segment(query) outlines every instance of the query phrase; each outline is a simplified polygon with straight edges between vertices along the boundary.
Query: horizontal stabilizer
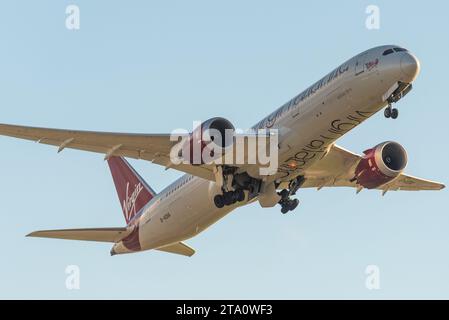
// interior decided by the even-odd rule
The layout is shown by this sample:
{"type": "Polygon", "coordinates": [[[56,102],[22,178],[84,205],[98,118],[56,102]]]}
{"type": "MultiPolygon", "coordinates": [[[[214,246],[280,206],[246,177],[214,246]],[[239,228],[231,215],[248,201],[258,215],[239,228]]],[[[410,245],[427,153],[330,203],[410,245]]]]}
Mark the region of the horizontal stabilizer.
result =
{"type": "Polygon", "coordinates": [[[95,241],[104,242],[110,242],[114,243],[119,241],[123,238],[128,235],[129,231],[125,228],[91,228],[89,229],[77,229],[55,230],[46,230],[33,232],[27,235],[29,237],[34,237],[51,238],[73,240],[95,241]]]}
{"type": "Polygon", "coordinates": [[[187,256],[192,256],[195,252],[195,250],[189,246],[182,242],[177,243],[166,246],[158,248],[155,250],[171,253],[187,256]]]}
{"type": "MultiPolygon", "coordinates": [[[[54,230],[45,230],[32,232],[26,236],[29,237],[33,237],[50,238],[72,240],[107,242],[116,243],[130,234],[130,230],[126,228],[90,228],[88,229],[76,229],[54,230]]],[[[165,246],[155,249],[156,250],[171,253],[187,256],[191,256],[195,253],[194,249],[182,242],[177,243],[165,246]]]]}

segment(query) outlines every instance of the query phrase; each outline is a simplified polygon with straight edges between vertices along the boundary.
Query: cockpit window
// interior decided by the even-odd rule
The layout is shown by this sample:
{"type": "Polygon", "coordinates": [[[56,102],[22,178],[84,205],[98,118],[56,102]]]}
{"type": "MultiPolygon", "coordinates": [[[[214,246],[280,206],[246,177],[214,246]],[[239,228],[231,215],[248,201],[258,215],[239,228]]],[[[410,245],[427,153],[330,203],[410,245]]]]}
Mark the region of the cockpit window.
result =
{"type": "Polygon", "coordinates": [[[395,52],[407,52],[408,50],[403,48],[397,47],[396,48],[388,49],[383,52],[383,56],[385,56],[391,54],[395,52]]]}

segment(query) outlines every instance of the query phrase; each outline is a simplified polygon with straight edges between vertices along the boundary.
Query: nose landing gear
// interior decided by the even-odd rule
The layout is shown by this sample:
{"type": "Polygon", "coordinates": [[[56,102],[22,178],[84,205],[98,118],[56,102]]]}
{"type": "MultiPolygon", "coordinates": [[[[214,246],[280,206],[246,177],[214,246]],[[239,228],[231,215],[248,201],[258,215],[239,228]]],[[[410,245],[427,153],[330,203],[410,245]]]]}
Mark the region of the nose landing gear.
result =
{"type": "Polygon", "coordinates": [[[384,114],[385,118],[389,118],[396,119],[398,117],[399,113],[398,109],[396,108],[392,108],[392,106],[390,103],[384,111],[384,114]]]}
{"type": "Polygon", "coordinates": [[[394,90],[388,98],[387,101],[388,101],[388,105],[384,111],[384,115],[386,118],[390,118],[394,119],[398,118],[399,113],[397,108],[392,108],[392,103],[396,103],[412,90],[412,84],[409,83],[399,82],[398,83],[394,85],[394,90]]]}

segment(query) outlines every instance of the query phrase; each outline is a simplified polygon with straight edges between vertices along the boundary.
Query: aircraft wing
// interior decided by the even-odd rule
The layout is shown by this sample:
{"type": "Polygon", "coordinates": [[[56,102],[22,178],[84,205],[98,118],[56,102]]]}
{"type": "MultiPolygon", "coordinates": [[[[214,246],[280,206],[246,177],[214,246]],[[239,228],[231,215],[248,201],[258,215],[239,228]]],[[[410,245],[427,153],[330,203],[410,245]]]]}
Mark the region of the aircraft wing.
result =
{"type": "Polygon", "coordinates": [[[0,124],[0,135],[2,135],[34,141],[39,143],[57,146],[59,152],[66,148],[70,148],[75,149],[105,154],[105,158],[112,156],[122,156],[137,159],[144,159],[163,166],[167,168],[173,168],[208,180],[215,181],[213,166],[184,164],[174,165],[170,160],[170,150],[178,141],[170,141],[170,134],[143,134],[100,132],[56,129],[32,127],[4,124],[0,124]]]}
{"type": "MultiPolygon", "coordinates": [[[[307,188],[338,187],[352,187],[357,188],[356,183],[350,181],[353,177],[355,168],[360,160],[361,156],[351,152],[336,145],[333,145],[326,156],[306,170],[306,179],[302,187],[307,188]]],[[[444,184],[428,180],[415,177],[402,173],[397,178],[386,184],[379,187],[378,189],[384,192],[402,190],[416,191],[421,190],[439,190],[445,188],[444,184]]]]}

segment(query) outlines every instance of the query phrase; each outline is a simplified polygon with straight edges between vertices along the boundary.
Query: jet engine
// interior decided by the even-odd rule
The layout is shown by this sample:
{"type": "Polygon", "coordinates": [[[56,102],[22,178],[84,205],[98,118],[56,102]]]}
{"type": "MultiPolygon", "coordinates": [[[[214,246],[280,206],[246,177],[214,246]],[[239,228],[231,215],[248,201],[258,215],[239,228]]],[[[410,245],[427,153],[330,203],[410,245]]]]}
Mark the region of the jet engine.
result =
{"type": "Polygon", "coordinates": [[[197,165],[203,164],[211,161],[214,159],[218,158],[225,153],[227,149],[233,145],[235,128],[231,122],[224,118],[218,117],[214,117],[202,123],[190,133],[179,154],[183,159],[189,161],[190,164],[197,165]]]}
{"type": "Polygon", "coordinates": [[[365,151],[363,157],[358,164],[355,170],[355,176],[354,180],[361,186],[368,189],[373,189],[378,187],[391,181],[399,175],[405,168],[407,164],[407,154],[404,148],[398,143],[390,141],[387,141],[365,151]]]}

